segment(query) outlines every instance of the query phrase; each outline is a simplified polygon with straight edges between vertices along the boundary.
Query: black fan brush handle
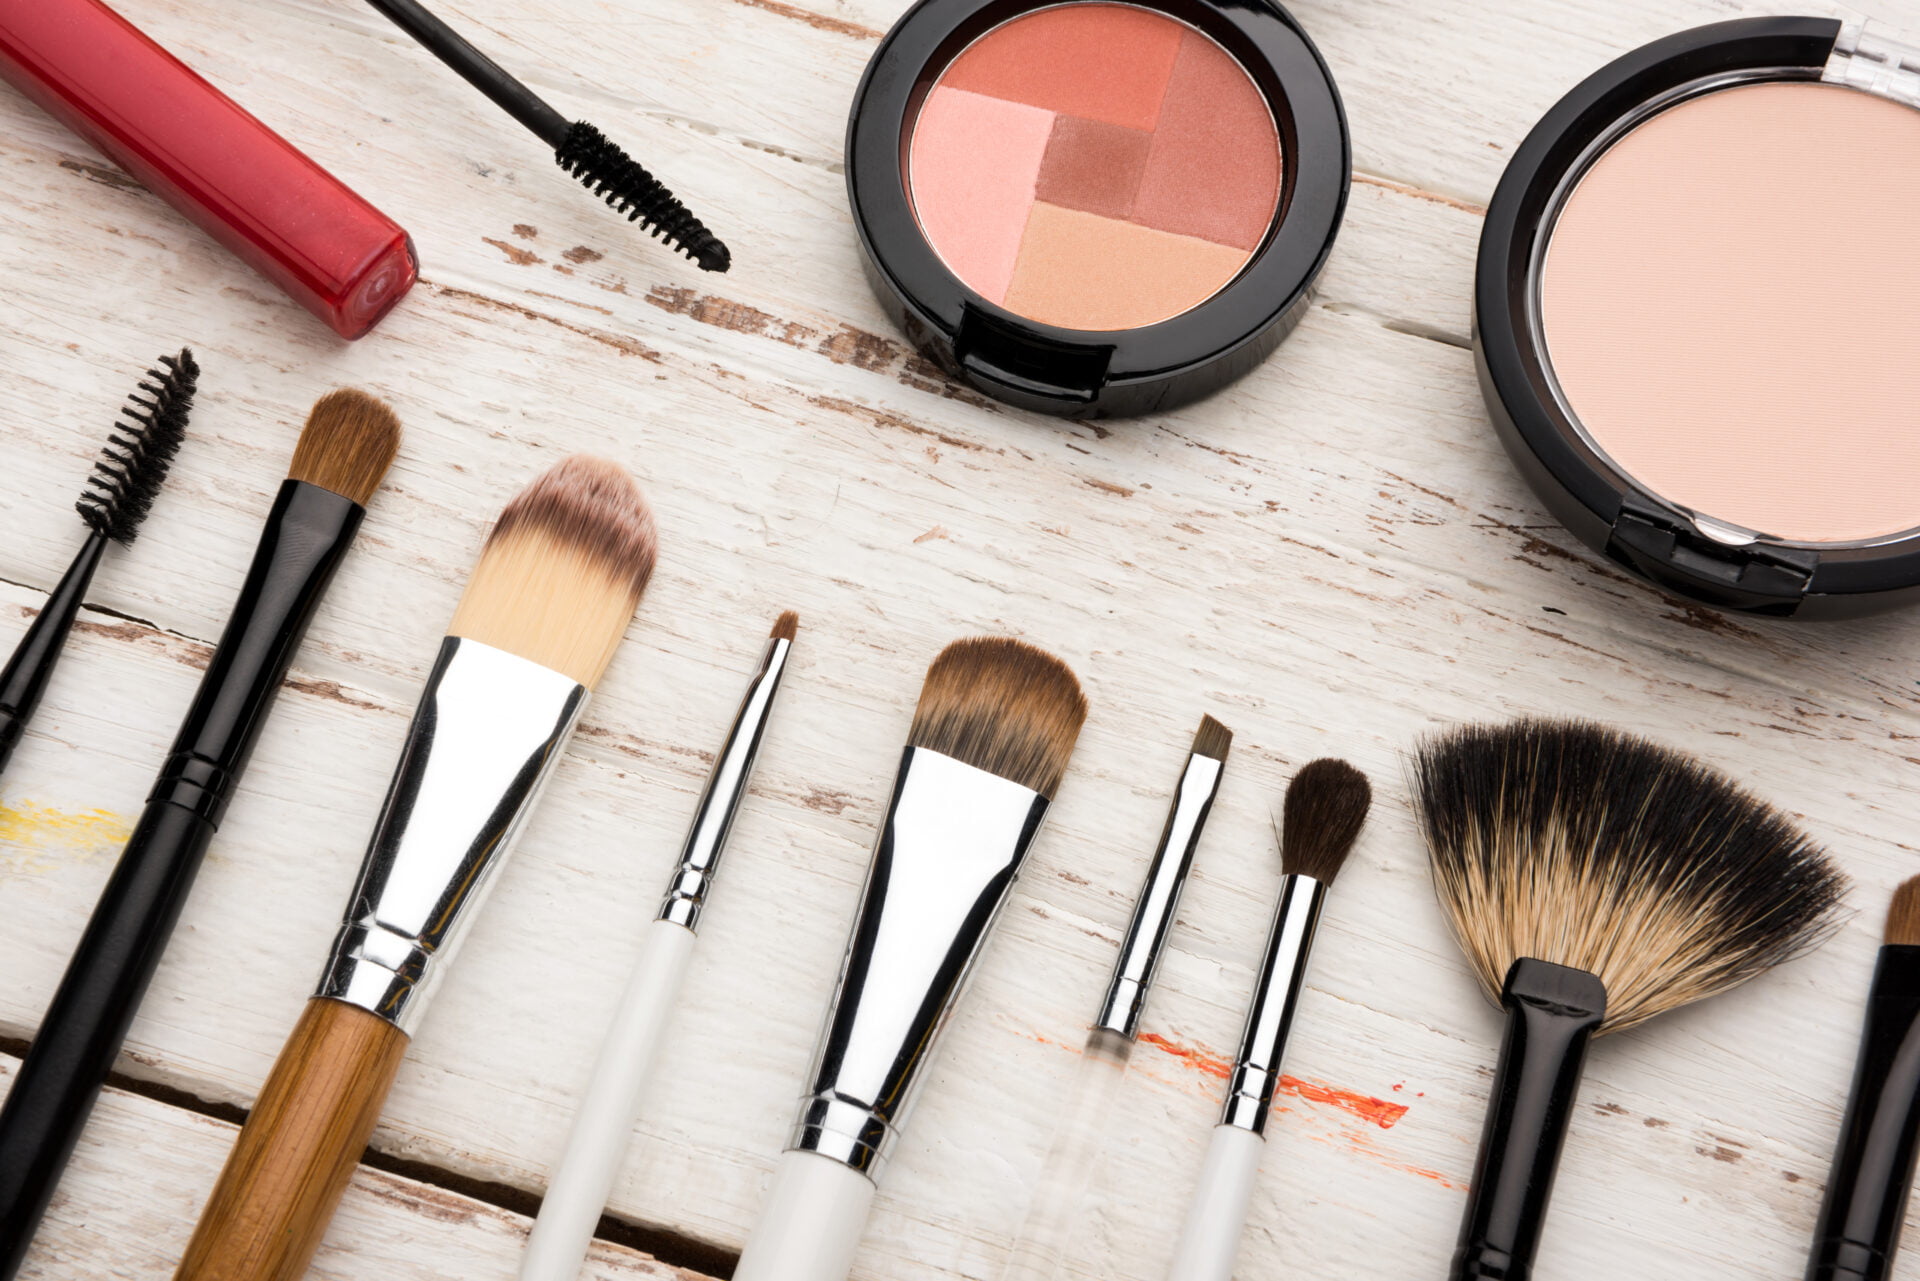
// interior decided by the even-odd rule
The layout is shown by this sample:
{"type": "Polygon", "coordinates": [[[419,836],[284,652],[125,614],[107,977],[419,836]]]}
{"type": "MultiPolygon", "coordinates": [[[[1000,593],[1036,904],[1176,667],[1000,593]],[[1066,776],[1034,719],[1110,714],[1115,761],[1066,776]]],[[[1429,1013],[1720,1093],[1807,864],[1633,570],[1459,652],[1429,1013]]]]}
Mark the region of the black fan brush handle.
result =
{"type": "Polygon", "coordinates": [[[558,150],[566,140],[572,124],[530,89],[415,0],[367,0],[376,9],[545,142],[551,148],[558,150]]]}
{"type": "Polygon", "coordinates": [[[14,1276],[158,964],[181,908],[311,617],[363,518],[364,508],[319,486],[289,479],[280,491],[236,606],[171,751],[0,1111],[0,1279],[14,1276]]]}
{"type": "Polygon", "coordinates": [[[30,626],[0,676],[0,771],[7,765],[45,691],[84,598],[109,541],[103,533],[92,532],[30,626]]]}
{"type": "Polygon", "coordinates": [[[1574,1107],[1588,1043],[1604,1017],[1607,995],[1601,980],[1588,971],[1522,958],[1509,970],[1501,998],[1508,1020],[1459,1245],[1452,1264],[1451,1281],[1526,1281],[1530,1277],[1563,1143],[1574,1107]]]}
{"type": "Polygon", "coordinates": [[[1881,948],[1868,1005],[1868,1012],[1846,1114],[1815,1233],[1806,1281],[1886,1281],[1891,1275],[1914,1175],[1920,1130],[1920,946],[1890,945],[1881,948]]]}

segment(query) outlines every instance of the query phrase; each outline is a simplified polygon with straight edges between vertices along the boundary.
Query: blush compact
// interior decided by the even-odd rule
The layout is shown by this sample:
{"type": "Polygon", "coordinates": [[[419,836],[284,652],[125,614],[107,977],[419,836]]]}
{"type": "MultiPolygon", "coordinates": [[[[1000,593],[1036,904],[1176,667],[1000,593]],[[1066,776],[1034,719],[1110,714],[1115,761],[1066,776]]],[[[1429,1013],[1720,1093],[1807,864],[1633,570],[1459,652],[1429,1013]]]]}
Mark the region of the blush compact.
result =
{"type": "Polygon", "coordinates": [[[1859,614],[1920,598],[1920,239],[1920,51],[1873,30],[1822,18],[1754,18],[1707,26],[1637,50],[1598,73],[1556,105],[1515,155],[1490,207],[1475,284],[1475,341],[1486,399],[1510,454],[1558,517],[1595,549],[1666,588],[1712,605],[1762,614],[1811,618],[1859,614]]]}
{"type": "Polygon", "coordinates": [[[1073,416],[1133,415],[1169,409],[1204,395],[1256,366],[1298,320],[1334,239],[1347,198],[1350,158],[1344,117],[1329,73],[1305,35],[1278,6],[1199,0],[1033,5],[1010,0],[922,0],[889,32],[868,68],[853,105],[848,144],[848,188],[870,278],[881,301],[911,340],[960,382],[1018,406],[1073,416]]]}

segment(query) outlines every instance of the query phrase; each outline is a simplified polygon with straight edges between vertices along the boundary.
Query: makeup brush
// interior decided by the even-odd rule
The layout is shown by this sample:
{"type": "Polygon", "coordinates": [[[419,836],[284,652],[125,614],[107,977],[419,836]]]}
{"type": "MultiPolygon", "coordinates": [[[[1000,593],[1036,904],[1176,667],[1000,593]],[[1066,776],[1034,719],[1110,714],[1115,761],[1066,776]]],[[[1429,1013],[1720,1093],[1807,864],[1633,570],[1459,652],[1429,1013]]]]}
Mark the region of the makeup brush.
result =
{"type": "Polygon", "coordinates": [[[1527,1281],[1532,1267],[1589,1040],[1732,988],[1816,946],[1831,928],[1846,883],[1826,854],[1785,817],[1693,758],[1603,727],[1575,721],[1525,720],[1502,726],[1472,726],[1440,734],[1421,746],[1413,768],[1418,808],[1441,904],[1484,990],[1507,1012],[1507,1027],[1451,1276],[1456,1281],[1527,1281]]]}
{"type": "Polygon", "coordinates": [[[124,421],[116,421],[75,508],[91,532],[0,674],[0,772],[4,769],[41,700],[95,572],[109,543],[132,544],[183,442],[199,371],[189,350],[183,349],[177,357],[162,356],[121,410],[124,421]]]}
{"type": "Polygon", "coordinates": [[[651,511],[623,468],[577,455],[551,468],[508,505],[495,525],[459,604],[420,702],[323,977],[274,1066],[209,1199],[175,1277],[192,1281],[295,1281],[304,1274],[365,1146],[427,1002],[463,936],[628,626],[655,563],[657,539],[651,511]]]}
{"type": "Polygon", "coordinates": [[[797,631],[798,614],[787,610],[776,619],[760,664],[706,784],[659,914],[647,928],[640,954],[601,1049],[562,1156],[538,1212],[520,1268],[521,1281],[569,1281],[579,1272],[637,1122],[643,1091],[667,1030],[695,946],[696,932],[735,816],[747,789],[797,631]]]}
{"type": "Polygon", "coordinates": [[[1305,984],[1311,950],[1326,894],[1343,867],[1361,831],[1371,805],[1371,787],[1365,775],[1344,760],[1318,759],[1301,768],[1286,791],[1280,833],[1282,886],[1221,1119],[1214,1132],[1169,1274],[1170,1281],[1230,1281],[1264,1149],[1264,1132],[1279,1081],[1281,1061],[1305,984]]]}
{"type": "Polygon", "coordinates": [[[332,391],[314,404],[271,512],[235,607],[185,719],[0,1111],[0,1276],[13,1276],[94,1103],[159,961],[203,857],[241,780],[256,740],[316,608],[361,524],[367,503],[396,456],[400,425],[386,404],[359,390],[332,391]]]}
{"type": "Polygon", "coordinates": [[[1873,980],[1854,1078],[1816,1229],[1805,1281],[1886,1281],[1891,1278],[1914,1176],[1920,1136],[1920,876],[1904,882],[1893,895],[1873,980]]]}
{"type": "Polygon", "coordinates": [[[734,1274],[734,1281],[845,1281],[866,1223],[876,1185],[911,1110],[919,1081],[1061,781],[1087,711],[1077,680],[1059,659],[1015,639],[977,638],[954,642],[930,665],[870,868],[791,1144],[777,1166],[769,1195],[734,1274]]]}
{"type": "Polygon", "coordinates": [[[415,0],[368,0],[371,5],[553,149],[559,166],[622,214],[710,272],[726,272],[730,265],[730,250],[656,178],[590,123],[570,121],[415,0]]]}
{"type": "Polygon", "coordinates": [[[1047,1281],[1065,1274],[1082,1205],[1094,1178],[1104,1137],[1110,1127],[1111,1109],[1129,1065],[1143,1008],[1177,912],[1178,903],[1224,769],[1232,738],[1231,731],[1212,716],[1204,716],[1195,736],[1157,850],[1152,858],[1101,1009],[1088,1035],[1065,1111],[1050,1143],[1033,1198],[1001,1276],[1003,1281],[1047,1281]]]}

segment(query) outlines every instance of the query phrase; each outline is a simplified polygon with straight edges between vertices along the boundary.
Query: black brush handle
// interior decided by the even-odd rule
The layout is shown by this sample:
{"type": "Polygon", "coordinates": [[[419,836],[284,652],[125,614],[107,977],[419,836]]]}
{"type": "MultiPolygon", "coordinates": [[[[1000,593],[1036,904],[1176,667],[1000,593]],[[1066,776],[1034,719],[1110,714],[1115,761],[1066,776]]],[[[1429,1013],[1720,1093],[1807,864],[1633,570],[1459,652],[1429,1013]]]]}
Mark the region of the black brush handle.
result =
{"type": "Polygon", "coordinates": [[[93,531],[43,606],[0,675],[0,771],[4,769],[42,698],[109,539],[93,531]]]}
{"type": "Polygon", "coordinates": [[[1508,1021],[1460,1239],[1451,1272],[1452,1281],[1525,1281],[1530,1277],[1562,1147],[1575,1103],[1587,1045],[1603,1019],[1607,996],[1602,980],[1590,972],[1524,957],[1510,968],[1501,997],[1508,1021]]]}
{"type": "Polygon", "coordinates": [[[414,0],[368,0],[372,6],[555,150],[565,142],[571,125],[556,110],[435,15],[414,0]]]}
{"type": "Polygon", "coordinates": [[[0,1111],[0,1279],[14,1276],[160,960],[181,908],[311,617],[364,516],[363,508],[319,486],[288,480],[280,491],[235,608],[171,751],[0,1111]]]}
{"type": "Polygon", "coordinates": [[[1867,1017],[1846,1112],[1815,1234],[1805,1281],[1886,1281],[1891,1275],[1914,1175],[1920,1135],[1920,946],[1891,945],[1881,948],[1869,999],[1867,1017]]]}

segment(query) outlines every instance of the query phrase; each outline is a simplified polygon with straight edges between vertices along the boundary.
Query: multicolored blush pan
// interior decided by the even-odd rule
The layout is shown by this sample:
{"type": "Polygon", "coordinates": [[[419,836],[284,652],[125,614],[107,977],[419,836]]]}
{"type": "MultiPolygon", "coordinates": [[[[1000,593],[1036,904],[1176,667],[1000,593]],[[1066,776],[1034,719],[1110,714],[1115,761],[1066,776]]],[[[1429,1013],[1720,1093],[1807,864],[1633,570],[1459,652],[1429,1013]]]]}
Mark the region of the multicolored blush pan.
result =
{"type": "Polygon", "coordinates": [[[1130,329],[1167,320],[1209,299],[1242,271],[1274,225],[1282,187],[1282,150],[1274,117],[1248,72],[1211,37],[1160,12],[1129,4],[1069,3],[1024,14],[980,36],[944,69],[920,109],[908,146],[908,190],[921,227],[943,262],[971,289],[1009,311],[1048,325],[1091,331],[1130,329]]]}

